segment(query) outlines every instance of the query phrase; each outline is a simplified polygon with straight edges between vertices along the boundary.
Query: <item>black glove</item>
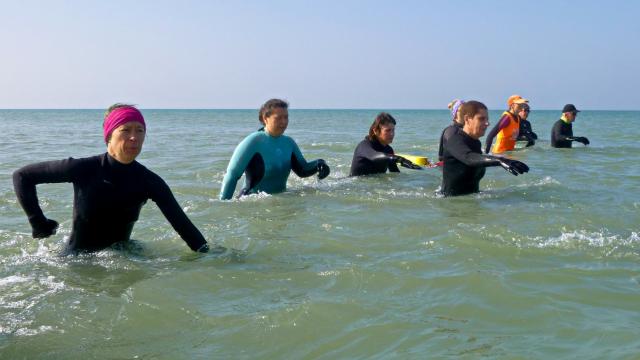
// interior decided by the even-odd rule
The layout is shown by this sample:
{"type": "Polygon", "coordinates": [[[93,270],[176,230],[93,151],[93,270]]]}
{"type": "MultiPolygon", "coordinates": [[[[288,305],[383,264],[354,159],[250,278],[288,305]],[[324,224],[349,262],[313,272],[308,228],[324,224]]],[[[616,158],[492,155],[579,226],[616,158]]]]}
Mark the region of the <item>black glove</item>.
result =
{"type": "Polygon", "coordinates": [[[219,254],[224,253],[227,249],[227,248],[220,245],[215,244],[211,249],[208,244],[209,243],[206,243],[196,250],[196,252],[204,253],[208,253],[219,254]]]}
{"type": "Polygon", "coordinates": [[[37,224],[32,224],[32,234],[33,238],[45,238],[55,234],[59,225],[55,220],[50,219],[46,219],[42,222],[37,224]]]}
{"type": "Polygon", "coordinates": [[[508,171],[515,176],[519,175],[517,174],[522,174],[529,171],[529,167],[524,163],[516,160],[513,160],[505,158],[500,158],[498,160],[503,168],[508,171]]]}
{"type": "Polygon", "coordinates": [[[422,170],[423,168],[420,166],[413,163],[407,159],[403,157],[395,155],[393,155],[393,157],[394,161],[398,163],[403,167],[410,169],[422,170]]]}
{"type": "Polygon", "coordinates": [[[585,146],[590,144],[589,140],[585,137],[571,137],[570,140],[579,142],[585,145],[585,146]]]}
{"type": "Polygon", "coordinates": [[[326,178],[330,173],[330,169],[329,167],[323,159],[318,159],[317,162],[317,167],[318,177],[320,180],[326,178]]]}

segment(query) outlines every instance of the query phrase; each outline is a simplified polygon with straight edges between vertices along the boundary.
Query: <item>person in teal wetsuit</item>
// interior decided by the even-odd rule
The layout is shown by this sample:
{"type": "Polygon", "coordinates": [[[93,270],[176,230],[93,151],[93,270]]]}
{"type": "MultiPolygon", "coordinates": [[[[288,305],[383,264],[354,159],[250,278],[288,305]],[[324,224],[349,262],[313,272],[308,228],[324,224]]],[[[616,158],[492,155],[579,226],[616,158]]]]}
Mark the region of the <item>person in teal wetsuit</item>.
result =
{"type": "Polygon", "coordinates": [[[246,137],[236,148],[229,163],[221,188],[220,199],[227,200],[232,198],[237,182],[244,172],[245,182],[239,196],[260,192],[273,193],[286,191],[286,183],[292,169],[299,177],[308,177],[317,173],[321,180],[330,174],[330,167],[321,159],[309,162],[306,161],[295,141],[284,133],[288,125],[288,103],[279,99],[271,99],[262,106],[259,113],[259,119],[264,127],[246,137]]]}

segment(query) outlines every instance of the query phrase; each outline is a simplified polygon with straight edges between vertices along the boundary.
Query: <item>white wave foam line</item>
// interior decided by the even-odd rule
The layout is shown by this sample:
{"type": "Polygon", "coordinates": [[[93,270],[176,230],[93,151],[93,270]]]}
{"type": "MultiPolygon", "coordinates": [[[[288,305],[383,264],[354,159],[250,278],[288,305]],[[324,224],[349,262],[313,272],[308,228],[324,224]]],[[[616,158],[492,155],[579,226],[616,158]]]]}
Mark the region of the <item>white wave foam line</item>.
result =
{"type": "Polygon", "coordinates": [[[26,282],[32,280],[32,278],[30,277],[26,277],[14,275],[12,275],[5,278],[0,279],[0,287],[5,286],[11,284],[26,282]]]}
{"type": "Polygon", "coordinates": [[[241,197],[237,199],[231,200],[233,201],[246,202],[253,202],[258,201],[272,197],[273,196],[265,192],[258,192],[258,193],[246,195],[241,197]]]}
{"type": "MultiPolygon", "coordinates": [[[[562,184],[558,181],[549,176],[545,176],[545,177],[537,181],[530,185],[536,186],[553,185],[560,185],[562,184]]],[[[525,184],[524,184],[525,186],[527,185],[525,184]]]]}
{"type": "Polygon", "coordinates": [[[598,232],[575,231],[563,233],[559,236],[545,239],[539,237],[535,239],[538,241],[537,247],[541,248],[552,247],[565,247],[573,245],[585,245],[591,247],[603,248],[608,247],[613,247],[612,251],[621,246],[627,247],[640,244],[640,237],[638,233],[632,232],[630,236],[625,239],[616,234],[612,235],[607,235],[604,231],[598,232]]]}

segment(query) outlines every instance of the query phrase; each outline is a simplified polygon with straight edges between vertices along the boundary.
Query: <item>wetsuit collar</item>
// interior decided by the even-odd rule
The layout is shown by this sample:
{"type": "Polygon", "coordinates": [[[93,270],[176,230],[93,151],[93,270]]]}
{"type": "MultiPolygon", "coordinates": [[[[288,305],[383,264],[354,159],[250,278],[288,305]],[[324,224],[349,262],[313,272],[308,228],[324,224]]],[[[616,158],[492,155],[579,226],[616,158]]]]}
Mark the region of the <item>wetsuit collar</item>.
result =
{"type": "Polygon", "coordinates": [[[113,157],[107,152],[106,154],[107,160],[107,161],[112,168],[117,169],[124,169],[131,166],[132,165],[136,162],[135,160],[129,164],[125,164],[120,162],[113,157]]]}

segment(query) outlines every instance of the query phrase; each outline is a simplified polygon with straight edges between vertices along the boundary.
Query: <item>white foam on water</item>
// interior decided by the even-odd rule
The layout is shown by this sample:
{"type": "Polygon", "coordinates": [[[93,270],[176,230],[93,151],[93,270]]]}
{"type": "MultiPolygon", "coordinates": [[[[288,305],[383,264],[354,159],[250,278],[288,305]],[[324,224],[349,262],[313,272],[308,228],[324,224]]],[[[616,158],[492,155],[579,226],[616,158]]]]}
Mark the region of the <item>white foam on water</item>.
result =
{"type": "Polygon", "coordinates": [[[26,282],[32,280],[32,277],[19,276],[15,275],[13,275],[0,279],[0,287],[16,283],[21,283],[26,282]]]}
{"type": "Polygon", "coordinates": [[[592,231],[579,230],[564,232],[560,235],[556,237],[545,238],[539,237],[534,238],[535,246],[539,248],[578,248],[582,247],[595,248],[601,248],[606,249],[605,255],[611,255],[615,253],[619,250],[632,250],[640,255],[640,237],[638,233],[633,232],[626,238],[618,234],[610,234],[605,229],[596,232],[592,231]]]}

